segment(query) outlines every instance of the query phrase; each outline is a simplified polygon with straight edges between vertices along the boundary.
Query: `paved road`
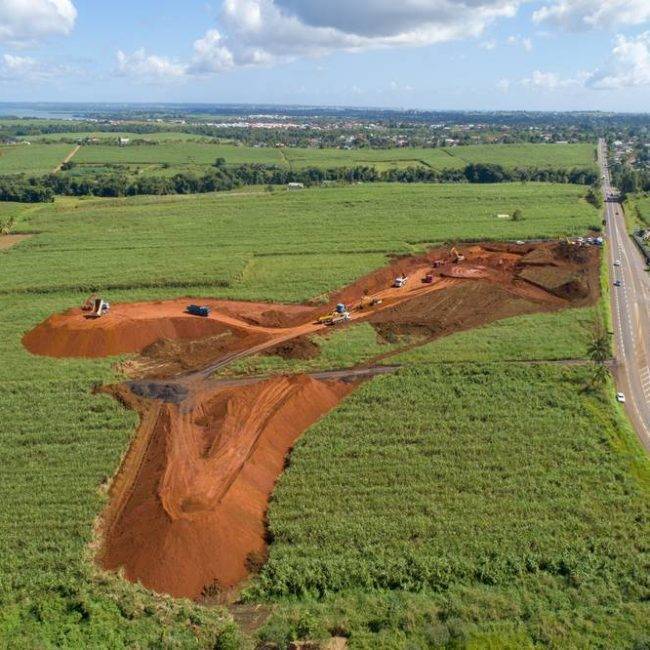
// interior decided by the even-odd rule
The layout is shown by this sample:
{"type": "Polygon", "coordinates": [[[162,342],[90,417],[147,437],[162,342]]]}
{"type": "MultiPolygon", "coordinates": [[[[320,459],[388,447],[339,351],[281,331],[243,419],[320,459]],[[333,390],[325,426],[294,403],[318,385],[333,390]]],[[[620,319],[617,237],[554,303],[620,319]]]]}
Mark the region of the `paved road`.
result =
{"type": "Polygon", "coordinates": [[[613,321],[615,336],[615,352],[618,389],[626,395],[626,409],[643,445],[650,451],[650,359],[648,353],[648,346],[650,339],[650,276],[645,270],[645,261],[638,248],[627,232],[622,206],[618,201],[616,190],[612,187],[606,160],[606,145],[603,140],[599,144],[599,157],[604,180],[603,184],[606,198],[606,227],[609,255],[613,321]],[[621,287],[613,286],[614,281],[621,281],[621,287]]]}

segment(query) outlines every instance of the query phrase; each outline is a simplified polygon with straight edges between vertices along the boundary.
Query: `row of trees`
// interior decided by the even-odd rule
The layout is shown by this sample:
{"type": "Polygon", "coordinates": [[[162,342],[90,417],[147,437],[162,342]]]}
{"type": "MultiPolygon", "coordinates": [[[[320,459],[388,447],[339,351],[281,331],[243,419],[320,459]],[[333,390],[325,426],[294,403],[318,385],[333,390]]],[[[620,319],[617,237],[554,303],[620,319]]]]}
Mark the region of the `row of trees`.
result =
{"type": "Polygon", "coordinates": [[[642,170],[634,169],[628,166],[619,166],[612,169],[612,179],[614,184],[619,190],[624,197],[630,194],[634,194],[640,192],[650,192],[650,169],[642,170]]]}
{"type": "Polygon", "coordinates": [[[219,159],[205,174],[185,172],[170,176],[134,176],[125,170],[117,169],[96,174],[68,173],[53,174],[37,178],[13,177],[0,178],[0,201],[41,202],[52,201],[55,195],[112,197],[138,195],[188,194],[225,191],[244,185],[277,186],[295,182],[309,186],[320,185],[327,182],[348,183],[396,182],[403,183],[426,182],[439,183],[450,182],[489,183],[521,181],[543,181],[590,184],[598,180],[596,173],[590,170],[536,169],[506,169],[498,165],[472,164],[461,170],[436,170],[423,166],[380,171],[371,166],[344,167],[325,169],[313,167],[297,170],[259,164],[246,164],[228,167],[219,159]]]}

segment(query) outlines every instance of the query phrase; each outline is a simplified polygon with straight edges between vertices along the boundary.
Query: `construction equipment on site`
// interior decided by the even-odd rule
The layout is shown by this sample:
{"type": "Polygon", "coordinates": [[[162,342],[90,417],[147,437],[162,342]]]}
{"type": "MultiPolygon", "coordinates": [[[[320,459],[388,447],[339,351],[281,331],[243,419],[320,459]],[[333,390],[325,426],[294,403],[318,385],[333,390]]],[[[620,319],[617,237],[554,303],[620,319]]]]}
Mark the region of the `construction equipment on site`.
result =
{"type": "Polygon", "coordinates": [[[92,308],[91,308],[89,316],[93,318],[99,318],[105,315],[110,309],[110,304],[106,301],[99,297],[97,297],[94,301],[92,308]]]}
{"type": "Polygon", "coordinates": [[[82,303],[81,308],[82,311],[87,312],[93,311],[95,306],[95,302],[99,297],[97,294],[93,293],[82,303]]]}
{"type": "Polygon", "coordinates": [[[402,274],[396,278],[395,279],[393,285],[396,288],[401,288],[405,286],[408,279],[408,277],[402,274]]]}
{"type": "Polygon", "coordinates": [[[204,317],[208,317],[211,311],[209,307],[205,306],[201,306],[193,304],[186,307],[185,313],[196,316],[204,317]]]}
{"type": "Polygon", "coordinates": [[[431,273],[429,273],[422,278],[422,282],[426,284],[432,284],[434,280],[434,275],[431,273]]]}
{"type": "Polygon", "coordinates": [[[374,297],[367,296],[363,296],[361,300],[359,305],[359,309],[362,310],[376,306],[382,304],[382,300],[378,298],[374,297]]]}
{"type": "Polygon", "coordinates": [[[336,309],[330,313],[322,316],[318,318],[317,323],[321,325],[334,325],[350,320],[350,314],[343,304],[343,310],[339,312],[339,307],[342,305],[337,305],[336,309]]]}
{"type": "Polygon", "coordinates": [[[440,268],[443,264],[444,263],[443,260],[438,259],[438,260],[433,261],[433,268],[435,269],[440,268]]]}
{"type": "Polygon", "coordinates": [[[453,261],[451,262],[455,264],[465,260],[465,256],[460,253],[456,247],[452,247],[451,251],[450,252],[452,260],[453,261]]]}

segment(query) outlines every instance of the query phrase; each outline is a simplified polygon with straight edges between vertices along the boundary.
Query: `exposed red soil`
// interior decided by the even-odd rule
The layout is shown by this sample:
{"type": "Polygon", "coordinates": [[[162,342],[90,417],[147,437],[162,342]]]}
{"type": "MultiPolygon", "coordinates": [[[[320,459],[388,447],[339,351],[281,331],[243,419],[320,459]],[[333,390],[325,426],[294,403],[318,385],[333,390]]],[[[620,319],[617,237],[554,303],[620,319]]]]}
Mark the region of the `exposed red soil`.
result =
{"type": "Polygon", "coordinates": [[[320,352],[319,346],[307,336],[302,336],[284,342],[266,350],[263,354],[271,356],[279,356],[285,359],[313,359],[319,356],[320,352]]]}
{"type": "Polygon", "coordinates": [[[274,378],[245,388],[224,389],[195,395],[191,406],[150,403],[143,412],[138,444],[133,446],[111,491],[111,504],[105,515],[105,541],[100,557],[101,565],[108,569],[124,568],[126,577],[157,591],[179,597],[199,598],[208,589],[226,590],[236,585],[248,575],[247,556],[265,551],[265,514],[269,497],[284,465],[286,455],[302,432],[331,409],[355,387],[351,383],[318,381],[304,376],[274,378]]]}
{"type": "MultiPolygon", "coordinates": [[[[194,340],[217,336],[227,331],[254,332],[246,321],[269,311],[269,304],[219,300],[186,298],[173,300],[137,303],[125,303],[112,305],[109,315],[98,319],[89,318],[80,308],[71,309],[61,314],[53,315],[23,337],[23,344],[31,353],[56,357],[102,357],[142,351],[157,341],[164,339],[183,340],[194,340]],[[185,307],[194,301],[212,308],[213,314],[207,318],[192,316],[184,313],[185,307]]],[[[312,310],[301,305],[281,305],[289,313],[301,314],[312,310]]]]}
{"type": "Polygon", "coordinates": [[[259,353],[279,354],[288,358],[313,358],[319,347],[308,336],[328,330],[316,320],[339,301],[348,304],[352,321],[367,320],[384,336],[407,333],[424,334],[427,340],[511,316],[591,304],[599,297],[598,250],[579,250],[557,244],[478,245],[461,247],[465,259],[454,265],[448,249],[436,249],[419,256],[398,259],[331,296],[327,306],[282,305],[203,299],[187,299],[115,305],[107,317],[87,319],[78,308],[49,318],[23,337],[28,350],[51,356],[102,356],[141,351],[140,358],[130,362],[129,374],[148,379],[131,385],[134,392],[142,382],[148,385],[139,393],[174,403],[137,398],[126,385],[114,389],[115,396],[141,414],[141,426],[111,487],[111,499],[104,516],[104,541],[100,562],[106,569],[124,568],[126,576],[157,591],[194,598],[224,592],[237,585],[264,556],[265,512],[275,482],[283,469],[286,456],[300,434],[354,388],[354,384],[296,376],[263,380],[241,386],[210,387],[209,375],[234,359],[259,353]],[[182,313],[190,301],[212,307],[213,312],[207,319],[182,313]],[[398,275],[409,276],[404,288],[392,287],[398,275]],[[146,383],[151,378],[181,375],[172,381],[146,383]],[[375,299],[372,305],[359,303],[365,295],[375,299]]]}
{"type": "Polygon", "coordinates": [[[436,337],[477,327],[496,320],[522,314],[546,310],[558,306],[552,300],[541,303],[508,291],[501,286],[484,280],[478,280],[474,282],[454,285],[443,292],[428,294],[378,313],[370,319],[376,330],[385,338],[390,339],[392,335],[419,334],[436,337]]]}

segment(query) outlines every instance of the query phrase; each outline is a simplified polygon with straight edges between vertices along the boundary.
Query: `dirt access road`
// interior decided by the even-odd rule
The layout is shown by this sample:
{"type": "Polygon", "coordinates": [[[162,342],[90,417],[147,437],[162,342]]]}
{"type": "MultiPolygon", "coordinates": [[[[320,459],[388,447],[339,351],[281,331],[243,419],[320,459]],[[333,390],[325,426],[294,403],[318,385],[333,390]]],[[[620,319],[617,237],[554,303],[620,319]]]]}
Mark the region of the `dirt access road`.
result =
{"type": "Polygon", "coordinates": [[[607,163],[606,143],[602,139],[599,143],[599,160],[604,178],[606,230],[609,242],[609,266],[610,270],[612,309],[616,348],[617,384],[626,397],[625,407],[641,441],[646,450],[650,451],[650,358],[648,348],[650,337],[650,278],[645,269],[645,261],[638,248],[628,234],[623,209],[618,198],[618,194],[611,184],[611,179],[607,163]],[[614,281],[620,281],[621,287],[613,286],[614,281]]]}
{"type": "Polygon", "coordinates": [[[65,157],[63,161],[52,170],[52,174],[57,174],[62,169],[63,165],[71,161],[76,154],[77,154],[81,147],[81,145],[76,145],[69,154],[65,157]]]}
{"type": "Polygon", "coordinates": [[[108,570],[123,569],[126,577],[161,593],[207,601],[232,598],[244,580],[264,563],[267,545],[265,518],[269,499],[292,446],[303,432],[376,372],[358,368],[307,375],[278,376],[226,382],[212,378],[214,372],[237,359],[282,347],[290,348],[329,329],[317,319],[342,301],[352,310],[348,328],[361,321],[371,323],[379,335],[418,332],[425,341],[514,315],[593,304],[599,296],[599,251],[585,248],[581,259],[557,242],[525,245],[489,244],[462,247],[465,259],[453,265],[448,250],[438,249],[421,256],[397,259],[333,295],[328,307],[195,299],[114,305],[108,317],[89,319],[77,308],[50,317],[22,338],[29,351],[56,357],[97,357],[140,351],[131,368],[138,379],[103,389],[140,414],[140,425],[111,486],[109,503],[102,517],[102,544],[97,561],[108,570]],[[182,313],[187,302],[200,302],[214,308],[208,319],[182,313]],[[393,279],[403,273],[409,277],[405,287],[393,288],[393,279]],[[369,308],[360,304],[364,294],[382,301],[369,308]],[[433,275],[431,283],[422,282],[427,274],[433,275]]]}

